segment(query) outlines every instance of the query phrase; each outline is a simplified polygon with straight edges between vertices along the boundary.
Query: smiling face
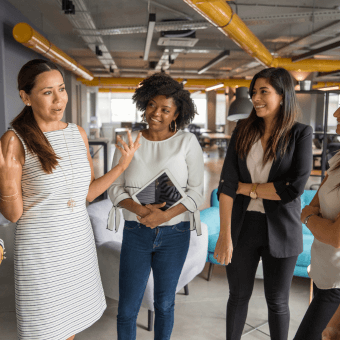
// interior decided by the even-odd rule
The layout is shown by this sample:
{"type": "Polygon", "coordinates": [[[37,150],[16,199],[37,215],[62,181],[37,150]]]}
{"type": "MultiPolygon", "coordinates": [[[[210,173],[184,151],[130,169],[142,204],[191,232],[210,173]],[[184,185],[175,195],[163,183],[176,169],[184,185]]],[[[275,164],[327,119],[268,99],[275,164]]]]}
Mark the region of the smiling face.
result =
{"type": "Polygon", "coordinates": [[[340,135],[340,107],[334,112],[333,116],[337,119],[337,124],[336,133],[340,135]]]}
{"type": "Polygon", "coordinates": [[[149,100],[145,112],[145,117],[147,122],[149,126],[149,130],[153,132],[164,132],[169,131],[169,127],[170,123],[178,117],[178,112],[176,115],[177,107],[173,99],[171,98],[167,98],[163,95],[158,95],[153,98],[149,100]]]}
{"type": "Polygon", "coordinates": [[[34,116],[38,123],[41,122],[47,123],[56,122],[62,119],[68,100],[68,96],[65,87],[63,78],[60,72],[56,70],[44,72],[36,77],[34,86],[29,95],[24,91],[20,91],[20,95],[24,103],[32,107],[34,116]]]}
{"type": "Polygon", "coordinates": [[[270,85],[269,81],[265,78],[258,78],[255,83],[253,90],[252,97],[252,102],[254,106],[257,116],[262,118],[265,120],[273,120],[280,110],[280,103],[283,99],[283,95],[278,95],[274,87],[270,85]]]}

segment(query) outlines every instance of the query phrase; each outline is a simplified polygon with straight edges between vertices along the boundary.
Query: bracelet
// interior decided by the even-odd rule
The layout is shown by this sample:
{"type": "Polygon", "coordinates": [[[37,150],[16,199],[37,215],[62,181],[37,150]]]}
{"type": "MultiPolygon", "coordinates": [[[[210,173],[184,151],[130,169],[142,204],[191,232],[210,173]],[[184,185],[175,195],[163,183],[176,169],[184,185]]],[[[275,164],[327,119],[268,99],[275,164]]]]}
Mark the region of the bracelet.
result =
{"type": "Polygon", "coordinates": [[[0,197],[6,197],[7,198],[15,196],[19,193],[18,190],[15,194],[8,196],[7,196],[0,194],[0,197]]]}
{"type": "Polygon", "coordinates": [[[14,199],[12,200],[5,200],[0,197],[0,200],[6,202],[12,202],[16,201],[19,197],[19,196],[14,199]]]}
{"type": "Polygon", "coordinates": [[[311,214],[307,216],[304,221],[304,224],[308,227],[307,223],[308,223],[309,218],[315,215],[316,214],[311,214]]]}

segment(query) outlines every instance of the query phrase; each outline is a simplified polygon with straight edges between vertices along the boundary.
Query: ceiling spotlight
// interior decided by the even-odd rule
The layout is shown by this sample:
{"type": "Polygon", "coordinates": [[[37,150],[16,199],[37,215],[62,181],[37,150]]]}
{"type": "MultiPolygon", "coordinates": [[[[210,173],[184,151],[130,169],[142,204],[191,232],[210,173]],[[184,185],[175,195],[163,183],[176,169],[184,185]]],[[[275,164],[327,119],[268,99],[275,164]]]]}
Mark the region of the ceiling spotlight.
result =
{"type": "Polygon", "coordinates": [[[103,54],[103,53],[100,49],[98,45],[96,45],[95,48],[95,54],[98,56],[102,56],[103,54]]]}
{"type": "Polygon", "coordinates": [[[224,83],[219,83],[221,84],[217,84],[206,88],[205,90],[206,92],[214,90],[219,88],[224,87],[224,83]]]}
{"type": "Polygon", "coordinates": [[[62,0],[62,10],[63,10],[65,14],[73,14],[74,16],[75,12],[75,7],[72,1],[70,0],[62,0]]]}
{"type": "Polygon", "coordinates": [[[111,65],[109,69],[110,73],[114,73],[114,69],[111,65]]]}

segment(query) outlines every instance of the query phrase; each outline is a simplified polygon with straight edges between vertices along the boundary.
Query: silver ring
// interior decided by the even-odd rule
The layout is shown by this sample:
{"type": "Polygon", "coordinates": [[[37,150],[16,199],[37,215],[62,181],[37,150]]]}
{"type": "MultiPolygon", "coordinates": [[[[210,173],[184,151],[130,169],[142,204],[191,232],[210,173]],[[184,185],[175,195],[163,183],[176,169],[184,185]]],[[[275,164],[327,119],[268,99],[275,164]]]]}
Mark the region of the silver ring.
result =
{"type": "Polygon", "coordinates": [[[13,155],[12,159],[15,161],[16,161],[16,159],[13,155]]]}

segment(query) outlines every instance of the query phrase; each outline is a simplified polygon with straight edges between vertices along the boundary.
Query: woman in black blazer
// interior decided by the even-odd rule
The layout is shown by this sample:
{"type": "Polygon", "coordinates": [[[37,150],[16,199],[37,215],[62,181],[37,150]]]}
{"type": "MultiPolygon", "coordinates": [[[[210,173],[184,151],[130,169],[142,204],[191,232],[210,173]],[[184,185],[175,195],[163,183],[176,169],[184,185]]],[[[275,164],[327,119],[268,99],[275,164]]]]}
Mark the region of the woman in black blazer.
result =
{"type": "Polygon", "coordinates": [[[265,294],[268,307],[268,317],[271,339],[276,340],[287,340],[290,316],[288,302],[291,282],[298,255],[303,251],[302,228],[300,219],[301,209],[300,197],[310,174],[312,163],[312,127],[296,122],[298,108],[293,81],[289,73],[281,68],[267,68],[255,75],[250,86],[250,93],[254,107],[248,118],[238,122],[230,142],[222,171],[218,192],[220,203],[220,233],[214,255],[218,262],[226,265],[230,293],[227,308],[227,340],[236,340],[241,338],[247,314],[248,305],[252,292],[256,272],[260,257],[262,257],[265,294]]]}

